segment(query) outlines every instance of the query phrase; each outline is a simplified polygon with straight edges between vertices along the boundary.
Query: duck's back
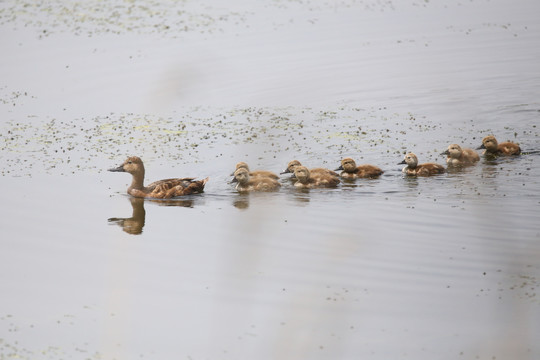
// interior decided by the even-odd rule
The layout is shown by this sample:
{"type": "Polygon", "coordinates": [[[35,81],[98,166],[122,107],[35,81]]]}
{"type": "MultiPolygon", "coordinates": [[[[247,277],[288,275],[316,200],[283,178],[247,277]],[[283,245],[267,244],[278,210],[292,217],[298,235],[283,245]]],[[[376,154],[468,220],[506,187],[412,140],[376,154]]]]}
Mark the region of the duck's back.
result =
{"type": "Polygon", "coordinates": [[[414,175],[423,176],[428,176],[440,174],[445,173],[446,169],[441,165],[434,163],[426,163],[418,165],[415,169],[411,169],[414,173],[414,175]]]}
{"type": "Polygon", "coordinates": [[[258,177],[275,179],[275,180],[279,179],[279,176],[276,174],[270,171],[262,170],[256,170],[249,173],[250,177],[258,177]]]}
{"type": "Polygon", "coordinates": [[[498,152],[503,155],[519,155],[521,154],[521,150],[519,146],[519,145],[516,144],[511,142],[504,142],[499,144],[498,145],[498,152]]]}
{"type": "Polygon", "coordinates": [[[243,192],[250,191],[273,191],[278,189],[282,186],[279,182],[272,178],[266,177],[257,177],[253,178],[250,178],[247,183],[239,184],[237,185],[236,189],[243,192]]]}
{"type": "Polygon", "coordinates": [[[462,150],[462,155],[460,160],[465,163],[469,163],[470,164],[478,162],[480,158],[477,152],[474,150],[470,148],[466,148],[462,150]]]}
{"type": "Polygon", "coordinates": [[[383,174],[383,170],[376,166],[367,164],[365,165],[361,165],[357,167],[356,177],[361,178],[372,178],[377,177],[383,174]]]}
{"type": "Polygon", "coordinates": [[[313,183],[315,187],[336,187],[340,182],[339,178],[334,176],[325,176],[323,177],[313,177],[314,182],[313,183]]]}
{"type": "Polygon", "coordinates": [[[311,177],[318,177],[327,175],[330,176],[338,177],[340,175],[337,173],[329,169],[323,168],[313,168],[309,170],[310,172],[311,177]]]}
{"type": "Polygon", "coordinates": [[[165,179],[154,182],[145,187],[146,197],[159,198],[169,198],[203,192],[205,185],[209,178],[197,181],[192,178],[174,178],[172,179],[165,179]]]}

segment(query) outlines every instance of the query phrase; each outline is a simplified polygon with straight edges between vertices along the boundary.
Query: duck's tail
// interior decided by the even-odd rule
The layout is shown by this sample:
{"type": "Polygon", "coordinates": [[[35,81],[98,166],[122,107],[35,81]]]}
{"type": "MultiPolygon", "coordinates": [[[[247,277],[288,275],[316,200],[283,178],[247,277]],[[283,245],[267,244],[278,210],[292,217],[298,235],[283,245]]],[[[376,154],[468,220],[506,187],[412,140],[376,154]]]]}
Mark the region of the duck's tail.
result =
{"type": "Polygon", "coordinates": [[[209,181],[209,177],[206,178],[202,180],[192,181],[191,181],[189,185],[184,189],[184,194],[186,195],[196,193],[202,193],[204,190],[205,184],[209,181]]]}

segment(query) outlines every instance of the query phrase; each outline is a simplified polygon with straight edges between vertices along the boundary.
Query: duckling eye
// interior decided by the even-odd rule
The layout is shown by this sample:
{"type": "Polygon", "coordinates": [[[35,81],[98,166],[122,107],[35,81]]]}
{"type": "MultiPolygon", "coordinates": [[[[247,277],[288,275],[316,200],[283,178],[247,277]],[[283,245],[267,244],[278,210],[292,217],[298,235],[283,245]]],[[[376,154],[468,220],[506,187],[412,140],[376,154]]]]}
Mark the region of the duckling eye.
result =
{"type": "Polygon", "coordinates": [[[132,161],[128,161],[127,164],[132,164],[132,161]]]}

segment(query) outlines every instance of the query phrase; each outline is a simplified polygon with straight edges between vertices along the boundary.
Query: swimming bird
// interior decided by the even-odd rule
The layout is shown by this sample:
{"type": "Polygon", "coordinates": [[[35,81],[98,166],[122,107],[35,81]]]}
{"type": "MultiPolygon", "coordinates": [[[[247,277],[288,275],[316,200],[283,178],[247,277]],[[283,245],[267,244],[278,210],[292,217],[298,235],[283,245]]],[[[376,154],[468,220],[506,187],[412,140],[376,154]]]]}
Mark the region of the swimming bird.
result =
{"type": "Polygon", "coordinates": [[[248,170],[244,168],[240,168],[234,172],[234,178],[232,182],[237,183],[236,188],[239,192],[260,191],[274,191],[279,189],[281,185],[278,181],[272,178],[268,177],[251,177],[248,170]]]}
{"type": "Polygon", "coordinates": [[[405,155],[404,160],[397,164],[408,164],[401,171],[407,175],[416,176],[429,176],[443,173],[446,171],[443,166],[435,163],[430,163],[418,164],[418,160],[417,156],[413,153],[409,153],[405,155]]]}
{"type": "Polygon", "coordinates": [[[455,166],[472,165],[481,160],[478,154],[475,150],[468,148],[462,148],[457,144],[451,144],[445,152],[441,153],[441,155],[447,155],[447,160],[446,158],[447,165],[451,166],[455,166]]]}
{"type": "Polygon", "coordinates": [[[508,142],[498,143],[494,136],[490,135],[483,138],[481,146],[476,149],[485,149],[483,153],[485,155],[497,156],[500,155],[508,156],[513,155],[520,155],[521,151],[520,146],[514,143],[508,142]]]}
{"type": "Polygon", "coordinates": [[[367,164],[357,166],[355,162],[352,158],[345,158],[341,160],[341,165],[335,171],[342,171],[340,176],[347,179],[368,178],[375,178],[383,174],[383,170],[376,166],[367,164]]]}
{"type": "MultiPolygon", "coordinates": [[[[276,180],[279,179],[279,176],[271,171],[261,170],[250,171],[248,164],[245,162],[238,162],[235,167],[235,171],[241,168],[245,168],[249,173],[250,177],[269,177],[276,180]]],[[[234,177],[234,173],[230,175],[234,177]]]]}
{"type": "Polygon", "coordinates": [[[175,178],[156,181],[146,186],[144,184],[145,169],[142,160],[136,156],[132,156],[125,160],[123,164],[116,168],[109,169],[108,171],[115,172],[126,172],[132,174],[132,184],[127,188],[127,193],[134,197],[143,198],[147,198],[168,199],[173,197],[203,192],[204,187],[208,180],[208,177],[202,180],[193,180],[196,178],[175,178]]]}
{"type": "Polygon", "coordinates": [[[330,187],[336,187],[340,182],[339,178],[330,174],[322,174],[317,177],[310,177],[310,171],[307,167],[303,166],[295,166],[294,174],[298,181],[295,183],[295,187],[304,188],[330,187]]]}
{"type": "MultiPolygon", "coordinates": [[[[324,168],[311,168],[313,169],[309,169],[311,178],[312,177],[327,176],[339,176],[337,173],[331,170],[324,168]]],[[[303,165],[297,160],[291,160],[287,165],[287,169],[280,173],[281,174],[285,174],[289,173],[294,174],[295,172],[295,168],[303,165]]]]}

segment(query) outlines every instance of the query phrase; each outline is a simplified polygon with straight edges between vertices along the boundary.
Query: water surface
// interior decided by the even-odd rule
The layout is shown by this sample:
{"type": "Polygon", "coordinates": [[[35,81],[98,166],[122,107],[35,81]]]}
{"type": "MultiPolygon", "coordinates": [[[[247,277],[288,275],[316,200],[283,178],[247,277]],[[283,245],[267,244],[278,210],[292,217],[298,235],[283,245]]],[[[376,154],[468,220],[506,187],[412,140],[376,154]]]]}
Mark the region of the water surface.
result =
{"type": "Polygon", "coordinates": [[[45,359],[75,358],[92,359],[175,358],[200,359],[344,359],[361,358],[382,359],[535,359],[540,356],[538,283],[540,258],[538,125],[540,116],[540,31],[537,2],[477,1],[461,3],[341,1],[337,3],[306,1],[229,2],[225,8],[220,2],[42,2],[8,1],[0,5],[0,40],[4,55],[0,59],[0,148],[2,192],[0,258],[3,289],[0,299],[0,352],[2,358],[45,359]],[[247,161],[253,169],[284,170],[289,160],[335,169],[345,155],[386,170],[379,179],[344,182],[336,189],[296,190],[285,175],[277,193],[238,194],[228,182],[236,161],[247,161]],[[430,178],[405,178],[398,164],[406,151],[414,151],[422,161],[445,162],[440,154],[451,142],[475,148],[487,134],[519,143],[526,154],[516,158],[482,159],[478,165],[430,178]],[[106,172],[132,154],[144,159],[148,181],[177,176],[211,177],[204,194],[168,201],[135,200],[125,195],[130,176],[106,172]]]}

